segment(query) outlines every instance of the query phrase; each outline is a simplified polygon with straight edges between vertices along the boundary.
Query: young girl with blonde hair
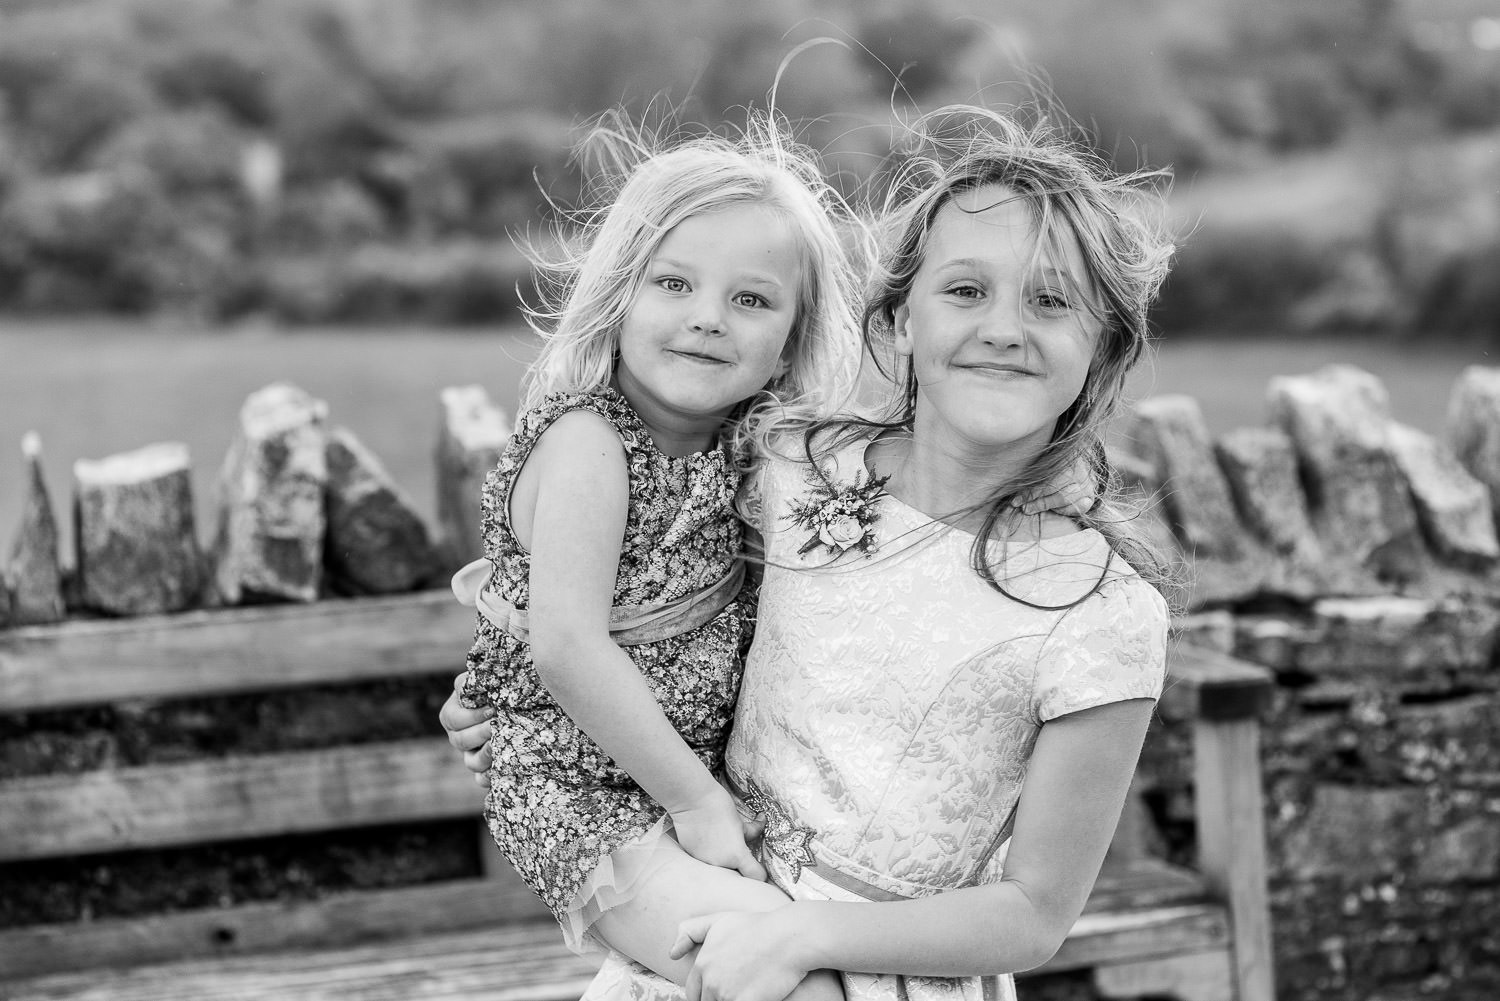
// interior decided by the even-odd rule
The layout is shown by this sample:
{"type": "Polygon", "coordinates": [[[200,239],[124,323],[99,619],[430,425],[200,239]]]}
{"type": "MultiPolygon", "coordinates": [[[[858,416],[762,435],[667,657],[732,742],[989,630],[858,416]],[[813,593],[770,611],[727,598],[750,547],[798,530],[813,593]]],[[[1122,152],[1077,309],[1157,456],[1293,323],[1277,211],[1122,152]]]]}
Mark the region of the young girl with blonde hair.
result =
{"type": "MultiPolygon", "coordinates": [[[[484,555],[454,577],[454,591],[481,612],[467,663],[464,705],[494,712],[485,817],[497,846],[558,919],[569,945],[580,951],[597,939],[682,983],[690,964],[667,955],[678,921],[715,910],[783,906],[748,847],[735,800],[718,781],[754,608],[741,559],[743,527],[733,508],[742,474],[754,465],[760,442],[786,422],[838,405],[850,386],[858,335],[852,322],[854,289],[834,219],[839,203],[814,162],[769,119],[753,119],[738,140],[706,135],[658,149],[618,126],[600,125],[590,140],[622,182],[600,211],[581,218],[573,254],[546,266],[548,300],[534,315],[546,341],[524,387],[523,416],[482,492],[484,555]]],[[[800,988],[806,998],[841,998],[838,982],[825,972],[800,988]]]]}

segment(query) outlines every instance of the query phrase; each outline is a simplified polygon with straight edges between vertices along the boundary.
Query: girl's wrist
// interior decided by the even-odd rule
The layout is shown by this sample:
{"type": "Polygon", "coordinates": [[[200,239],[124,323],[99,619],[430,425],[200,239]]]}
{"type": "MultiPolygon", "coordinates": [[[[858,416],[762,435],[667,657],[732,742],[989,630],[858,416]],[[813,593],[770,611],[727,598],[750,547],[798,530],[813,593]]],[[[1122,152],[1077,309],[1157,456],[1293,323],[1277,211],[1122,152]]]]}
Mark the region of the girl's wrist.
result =
{"type": "Polygon", "coordinates": [[[807,973],[814,970],[836,968],[828,933],[834,924],[829,915],[819,913],[827,906],[804,901],[790,903],[775,913],[782,918],[783,942],[785,951],[796,967],[807,973]]]}

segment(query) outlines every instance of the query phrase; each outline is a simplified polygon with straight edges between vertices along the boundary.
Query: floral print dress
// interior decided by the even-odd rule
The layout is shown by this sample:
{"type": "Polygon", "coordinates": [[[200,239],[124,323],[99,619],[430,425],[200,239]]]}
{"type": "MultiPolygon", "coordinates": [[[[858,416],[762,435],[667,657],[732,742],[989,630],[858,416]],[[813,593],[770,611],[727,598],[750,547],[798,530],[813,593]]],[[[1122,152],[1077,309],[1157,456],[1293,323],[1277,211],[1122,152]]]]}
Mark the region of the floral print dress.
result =
{"type": "MultiPolygon", "coordinates": [[[[604,911],[630,896],[629,868],[620,863],[628,853],[649,852],[670,826],[663,810],[572,721],[539,680],[527,644],[480,615],[467,661],[468,681],[461,695],[464,705],[496,709],[485,819],[500,851],[558,919],[569,946],[581,952],[593,946],[587,928],[604,911]]],[[[509,498],[515,479],[543,432],[562,414],[584,409],[605,418],[618,432],[628,465],[628,514],[613,596],[615,607],[648,605],[680,599],[707,589],[730,573],[742,549],[742,527],[731,508],[740,477],[723,448],[677,457],[660,453],[639,417],[619,393],[605,390],[590,394],[552,395],[524,416],[482,489],[482,529],[486,556],[493,566],[487,587],[519,610],[529,605],[529,556],[516,539],[509,520],[509,498]]],[[[711,771],[720,773],[755,606],[743,592],[703,625],[667,638],[625,647],[675,729],[711,771]]]]}

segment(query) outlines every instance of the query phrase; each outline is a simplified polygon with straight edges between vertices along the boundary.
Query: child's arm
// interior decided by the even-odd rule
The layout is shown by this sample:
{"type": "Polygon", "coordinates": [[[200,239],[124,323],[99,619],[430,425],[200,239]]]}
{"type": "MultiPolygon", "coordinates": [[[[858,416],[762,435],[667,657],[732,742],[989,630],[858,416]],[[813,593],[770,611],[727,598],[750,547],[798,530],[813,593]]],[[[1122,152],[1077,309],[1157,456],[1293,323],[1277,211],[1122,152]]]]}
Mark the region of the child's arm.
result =
{"type": "Polygon", "coordinates": [[[748,851],[734,802],[669,723],[640,672],[609,634],[609,614],[627,515],[628,476],[620,440],[607,421],[582,411],[563,415],[541,436],[521,474],[532,482],[516,484],[515,502],[531,510],[512,510],[514,520],[531,524],[530,640],[533,663],[543,684],[574,721],[672,816],[679,842],[693,857],[761,879],[765,871],[748,851]]]}
{"type": "Polygon", "coordinates": [[[731,1001],[772,1000],[755,989],[758,982],[778,983],[815,968],[931,976],[965,976],[1017,972],[1042,964],[1056,952],[1085,904],[1118,821],[1154,704],[1143,698],[1100,706],[1056,718],[1041,728],[1028,771],[1001,883],[956,890],[917,900],[875,903],[797,902],[770,914],[725,913],[683,923],[674,951],[683,954],[702,941],[694,972],[705,995],[731,1001]]]}

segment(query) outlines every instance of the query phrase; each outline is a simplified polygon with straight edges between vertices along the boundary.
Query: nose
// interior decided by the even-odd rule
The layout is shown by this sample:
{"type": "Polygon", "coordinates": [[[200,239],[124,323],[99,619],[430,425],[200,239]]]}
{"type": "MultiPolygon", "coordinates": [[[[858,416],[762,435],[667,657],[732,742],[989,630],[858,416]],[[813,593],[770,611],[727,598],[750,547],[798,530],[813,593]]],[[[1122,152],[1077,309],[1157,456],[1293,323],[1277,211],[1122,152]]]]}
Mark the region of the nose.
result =
{"type": "Polygon", "coordinates": [[[707,334],[719,334],[723,332],[724,328],[723,312],[714,303],[705,301],[696,305],[689,321],[690,328],[696,333],[707,334]]]}
{"type": "Polygon", "coordinates": [[[992,307],[979,317],[977,336],[983,342],[997,348],[1024,347],[1027,340],[1025,321],[1021,308],[1015,303],[1002,301],[998,296],[992,307]]]}

